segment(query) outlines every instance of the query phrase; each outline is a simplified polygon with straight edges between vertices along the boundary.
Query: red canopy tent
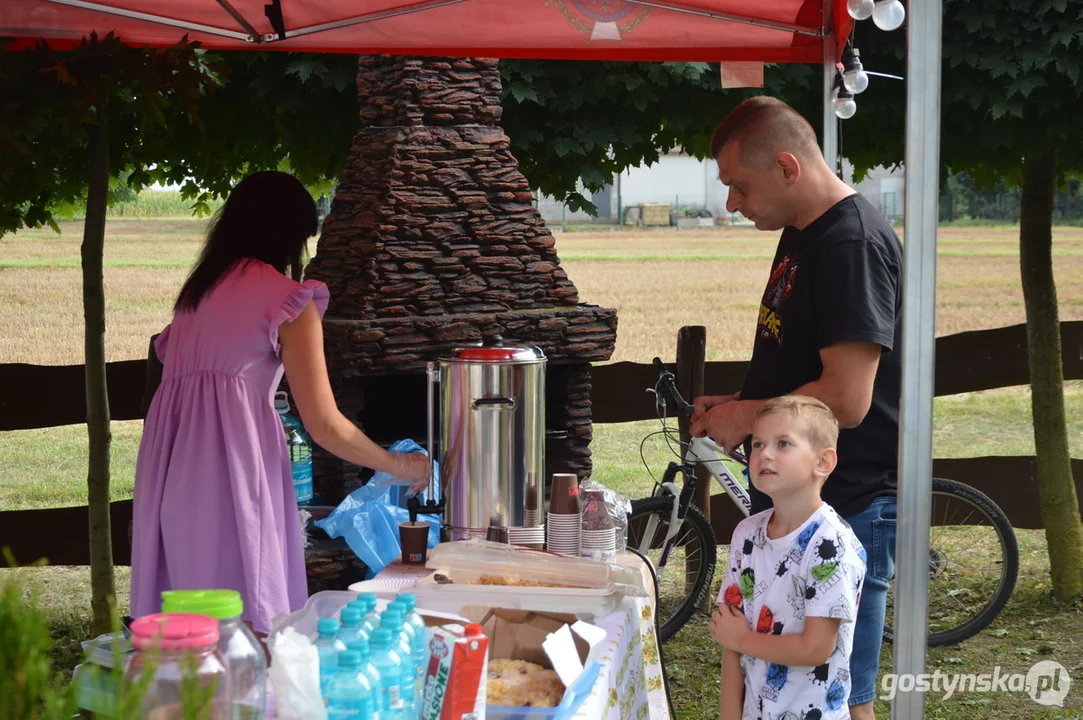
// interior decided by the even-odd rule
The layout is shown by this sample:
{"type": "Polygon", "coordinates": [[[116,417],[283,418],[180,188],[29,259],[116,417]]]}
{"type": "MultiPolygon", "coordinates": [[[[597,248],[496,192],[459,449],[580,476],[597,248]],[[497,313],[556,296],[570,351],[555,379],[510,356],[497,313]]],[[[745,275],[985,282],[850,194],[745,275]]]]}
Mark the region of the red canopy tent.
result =
{"type": "MultiPolygon", "coordinates": [[[[9,48],[28,47],[42,38],[59,48],[92,33],[112,33],[132,45],[169,46],[185,35],[207,48],[512,58],[783,63],[822,63],[824,68],[824,156],[835,167],[838,125],[830,99],[840,52],[852,25],[843,0],[453,0],[131,0],[0,0],[0,36],[17,38],[9,48]]],[[[907,83],[906,192],[905,205],[903,375],[900,419],[899,525],[895,618],[894,673],[915,677],[924,672],[927,628],[926,614],[931,493],[932,417],[937,207],[938,191],[942,0],[922,0],[909,5],[907,76],[921,81],[907,83]]],[[[892,704],[892,717],[919,720],[924,716],[924,692],[899,692],[892,704]]]]}
{"type": "Polygon", "coordinates": [[[797,62],[821,63],[825,38],[846,37],[852,22],[842,2],[832,11],[820,0],[762,0],[753,5],[744,0],[699,0],[695,4],[657,0],[371,0],[361,3],[336,0],[159,0],[6,0],[0,4],[0,36],[45,38],[56,44],[73,42],[95,30],[100,36],[112,30],[128,44],[170,45],[186,34],[207,48],[562,59],[576,59],[797,62]]]}

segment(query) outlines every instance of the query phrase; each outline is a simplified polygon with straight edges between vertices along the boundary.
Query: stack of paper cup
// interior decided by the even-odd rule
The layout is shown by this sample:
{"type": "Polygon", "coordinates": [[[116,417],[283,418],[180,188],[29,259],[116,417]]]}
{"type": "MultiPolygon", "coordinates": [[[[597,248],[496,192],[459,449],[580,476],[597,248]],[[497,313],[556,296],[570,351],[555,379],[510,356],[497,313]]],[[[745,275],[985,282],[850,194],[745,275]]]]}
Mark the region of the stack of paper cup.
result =
{"type": "Polygon", "coordinates": [[[579,556],[581,523],[578,478],[575,474],[559,474],[554,474],[551,488],[549,508],[546,519],[547,537],[547,549],[552,552],[565,555],[579,556]]]}
{"type": "Polygon", "coordinates": [[[549,513],[547,519],[547,549],[552,552],[568,556],[578,557],[580,553],[580,541],[581,519],[578,513],[572,514],[561,514],[549,513]]]}
{"type": "Polygon", "coordinates": [[[545,542],[545,526],[534,526],[532,527],[511,527],[507,528],[509,540],[510,544],[536,549],[543,549],[545,542]]]}
{"type": "Polygon", "coordinates": [[[607,563],[615,562],[616,556],[616,529],[611,527],[604,529],[581,529],[580,546],[580,556],[589,559],[607,563]]]}

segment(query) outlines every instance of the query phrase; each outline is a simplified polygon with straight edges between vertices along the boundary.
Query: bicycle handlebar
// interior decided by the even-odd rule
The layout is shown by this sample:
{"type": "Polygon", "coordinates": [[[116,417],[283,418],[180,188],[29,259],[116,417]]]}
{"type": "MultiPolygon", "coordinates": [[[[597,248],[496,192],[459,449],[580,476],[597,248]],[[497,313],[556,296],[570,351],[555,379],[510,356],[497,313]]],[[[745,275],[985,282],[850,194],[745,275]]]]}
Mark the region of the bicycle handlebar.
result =
{"type": "Polygon", "coordinates": [[[694,412],[694,406],[685,401],[676,388],[675,377],[666,367],[659,357],[653,358],[653,364],[659,375],[655,388],[656,393],[670,400],[677,408],[680,411],[691,417],[694,412]]]}

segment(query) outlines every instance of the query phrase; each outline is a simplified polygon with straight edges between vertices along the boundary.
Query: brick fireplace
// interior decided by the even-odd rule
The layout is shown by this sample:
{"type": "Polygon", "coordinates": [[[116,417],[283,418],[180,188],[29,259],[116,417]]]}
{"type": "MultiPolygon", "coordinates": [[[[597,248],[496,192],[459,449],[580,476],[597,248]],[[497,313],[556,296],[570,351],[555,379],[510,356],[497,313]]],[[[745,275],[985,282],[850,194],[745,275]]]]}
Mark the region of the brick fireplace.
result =
{"type": "MultiPolygon", "coordinates": [[[[360,126],[307,275],[327,283],[332,298],[324,323],[328,368],[340,409],[378,442],[410,437],[425,442],[425,364],[449,349],[499,335],[507,342],[541,346],[547,357],[547,473],[574,472],[584,477],[591,471],[590,363],[609,359],[616,339],[617,311],[580,303],[577,289],[561,267],[554,238],[534,208],[532,191],[508,148],[509,140],[499,125],[501,84],[496,60],[365,56],[359,62],[360,126]]],[[[361,470],[317,449],[314,461],[316,494],[334,504],[362,483],[361,470]]]]}

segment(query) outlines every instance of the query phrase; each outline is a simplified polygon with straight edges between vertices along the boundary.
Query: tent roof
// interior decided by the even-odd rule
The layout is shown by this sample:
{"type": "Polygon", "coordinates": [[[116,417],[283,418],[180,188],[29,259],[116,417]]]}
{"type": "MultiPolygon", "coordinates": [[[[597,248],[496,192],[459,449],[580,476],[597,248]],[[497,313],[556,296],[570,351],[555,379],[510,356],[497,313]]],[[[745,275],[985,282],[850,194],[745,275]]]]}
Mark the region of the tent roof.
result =
{"type": "Polygon", "coordinates": [[[0,5],[0,36],[17,37],[22,47],[42,37],[54,46],[70,45],[95,30],[101,36],[113,30],[126,44],[164,46],[173,44],[186,34],[207,48],[292,51],[603,60],[740,61],[823,63],[823,30],[828,26],[836,37],[847,37],[851,21],[840,1],[828,23],[824,19],[825,0],[686,0],[449,0],[265,0],[1,0],[0,5]]]}

